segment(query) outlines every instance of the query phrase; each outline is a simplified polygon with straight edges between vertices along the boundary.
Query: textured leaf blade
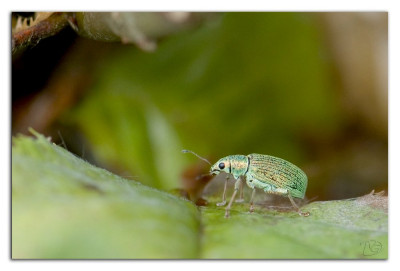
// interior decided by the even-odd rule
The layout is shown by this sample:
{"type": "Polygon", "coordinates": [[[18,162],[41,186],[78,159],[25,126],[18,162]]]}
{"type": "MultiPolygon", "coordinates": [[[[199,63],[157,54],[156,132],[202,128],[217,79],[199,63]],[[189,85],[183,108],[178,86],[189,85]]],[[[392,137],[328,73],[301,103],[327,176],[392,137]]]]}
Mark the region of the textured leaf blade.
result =
{"type": "Polygon", "coordinates": [[[194,205],[171,195],[142,185],[134,181],[121,178],[105,170],[94,167],[63,149],[51,143],[40,134],[37,139],[22,137],[15,138],[12,153],[12,257],[16,259],[59,258],[193,258],[198,255],[198,213],[194,205]]]}
{"type": "Polygon", "coordinates": [[[368,195],[357,199],[336,201],[314,202],[306,206],[303,210],[311,213],[310,217],[301,217],[295,212],[270,211],[259,206],[256,212],[251,215],[248,211],[248,205],[234,205],[229,219],[224,219],[224,209],[216,207],[202,208],[203,222],[205,226],[204,231],[202,257],[209,258],[270,259],[367,259],[371,258],[388,259],[388,217],[385,210],[371,206],[371,202],[379,201],[387,203],[387,197],[368,195]],[[373,200],[365,201],[365,197],[372,197],[373,200]]]}

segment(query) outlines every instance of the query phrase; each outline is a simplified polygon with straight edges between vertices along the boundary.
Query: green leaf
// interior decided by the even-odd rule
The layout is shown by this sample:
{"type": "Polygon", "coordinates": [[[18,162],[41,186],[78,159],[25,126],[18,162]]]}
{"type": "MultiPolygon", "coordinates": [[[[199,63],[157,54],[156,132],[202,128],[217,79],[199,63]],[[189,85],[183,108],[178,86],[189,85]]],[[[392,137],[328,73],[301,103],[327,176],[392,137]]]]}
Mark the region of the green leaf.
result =
{"type": "Polygon", "coordinates": [[[190,258],[198,256],[198,237],[199,219],[197,210],[193,204],[166,193],[142,185],[134,181],[121,178],[105,170],[93,166],[73,155],[64,149],[49,142],[43,135],[36,134],[36,139],[22,136],[14,138],[12,152],[12,258],[17,259],[58,258],[190,258]]]}
{"type": "Polygon", "coordinates": [[[253,214],[248,213],[248,205],[238,204],[234,205],[230,219],[224,219],[224,210],[219,207],[215,207],[215,202],[211,203],[210,207],[202,208],[202,221],[205,226],[202,250],[202,258],[233,258],[256,259],[356,259],[369,258],[388,259],[388,232],[387,197],[371,194],[355,199],[335,201],[314,202],[301,209],[312,214],[308,217],[301,217],[295,212],[271,211],[261,207],[253,214]]]}
{"type": "Polygon", "coordinates": [[[217,199],[211,195],[209,205],[198,209],[191,203],[164,192],[143,185],[135,181],[121,178],[105,170],[93,166],[34,132],[37,139],[21,136],[13,139],[12,158],[12,258],[17,259],[59,258],[63,259],[110,258],[213,258],[264,259],[353,259],[373,258],[384,259],[388,258],[388,230],[387,197],[372,193],[362,197],[347,200],[316,202],[303,206],[302,210],[312,213],[309,217],[301,217],[291,210],[284,211],[258,204],[254,213],[248,213],[249,203],[234,203],[229,220],[224,217],[224,207],[215,206],[217,199]]]}

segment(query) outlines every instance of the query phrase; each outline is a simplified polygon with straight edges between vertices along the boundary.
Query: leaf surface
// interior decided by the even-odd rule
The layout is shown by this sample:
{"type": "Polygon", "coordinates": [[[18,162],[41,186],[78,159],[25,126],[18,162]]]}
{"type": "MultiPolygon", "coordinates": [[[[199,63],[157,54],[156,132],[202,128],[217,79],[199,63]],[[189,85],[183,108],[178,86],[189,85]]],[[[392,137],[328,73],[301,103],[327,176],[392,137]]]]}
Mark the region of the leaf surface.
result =
{"type": "Polygon", "coordinates": [[[37,135],[37,139],[26,137],[19,137],[14,139],[12,151],[12,257],[16,259],[55,258],[168,258],[192,258],[198,256],[198,237],[199,217],[195,206],[191,203],[164,192],[140,184],[135,181],[121,178],[105,170],[93,166],[51,142],[41,135],[37,135]]]}
{"type": "Polygon", "coordinates": [[[252,214],[248,213],[249,204],[236,204],[232,209],[230,219],[224,219],[224,209],[217,207],[212,202],[208,208],[202,208],[202,215],[204,227],[202,258],[234,258],[257,259],[350,259],[371,258],[386,259],[388,255],[388,230],[387,197],[371,194],[359,198],[346,200],[314,202],[307,205],[301,210],[311,212],[310,217],[301,217],[295,211],[286,212],[268,209],[260,206],[256,206],[256,212],[252,214]]]}
{"type": "Polygon", "coordinates": [[[255,213],[248,213],[249,203],[234,203],[229,220],[224,217],[224,207],[216,207],[217,198],[209,197],[209,205],[198,209],[192,203],[169,194],[117,176],[105,170],[93,166],[51,142],[42,135],[36,134],[36,139],[24,136],[14,138],[12,152],[12,258],[17,259],[55,258],[60,259],[94,259],[98,258],[115,259],[160,258],[255,259],[352,259],[372,258],[386,259],[388,255],[388,230],[387,197],[374,193],[361,197],[347,200],[315,202],[306,205],[301,209],[312,214],[308,217],[300,217],[296,212],[257,205],[255,213]]]}

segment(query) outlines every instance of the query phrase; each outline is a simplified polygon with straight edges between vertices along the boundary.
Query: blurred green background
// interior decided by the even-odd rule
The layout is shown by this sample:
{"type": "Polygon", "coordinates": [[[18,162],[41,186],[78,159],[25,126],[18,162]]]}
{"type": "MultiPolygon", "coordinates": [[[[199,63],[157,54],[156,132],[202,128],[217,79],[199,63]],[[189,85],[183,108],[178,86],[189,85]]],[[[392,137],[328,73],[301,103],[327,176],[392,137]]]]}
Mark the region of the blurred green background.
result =
{"type": "Polygon", "coordinates": [[[281,157],[301,167],[308,174],[309,184],[306,197],[320,200],[339,199],[361,196],[373,190],[387,190],[388,172],[387,73],[387,13],[218,13],[204,19],[196,26],[175,32],[158,40],[156,50],[147,52],[133,45],[96,41],[79,37],[72,29],[68,28],[13,57],[12,70],[12,134],[27,133],[28,126],[51,137],[54,141],[94,164],[153,187],[168,191],[187,186],[184,175],[191,170],[198,175],[207,171],[207,163],[202,169],[192,168],[197,164],[200,168],[203,162],[192,156],[182,154],[181,149],[190,149],[214,162],[226,155],[258,153],[281,157]]]}

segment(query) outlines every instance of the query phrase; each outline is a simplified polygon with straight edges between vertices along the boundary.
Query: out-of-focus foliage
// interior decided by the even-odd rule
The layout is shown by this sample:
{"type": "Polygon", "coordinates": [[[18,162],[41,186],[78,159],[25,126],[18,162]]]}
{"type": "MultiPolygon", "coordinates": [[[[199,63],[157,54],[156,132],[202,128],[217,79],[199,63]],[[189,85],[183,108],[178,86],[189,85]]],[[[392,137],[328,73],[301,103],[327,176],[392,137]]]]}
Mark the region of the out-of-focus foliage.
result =
{"type": "Polygon", "coordinates": [[[73,27],[78,34],[84,37],[100,41],[119,41],[126,44],[128,43],[135,44],[143,50],[151,51],[156,49],[156,39],[178,31],[192,27],[199,24],[203,20],[213,15],[208,13],[174,12],[76,12],[73,27]]]}
{"type": "Polygon", "coordinates": [[[248,213],[249,204],[234,204],[229,220],[224,218],[224,207],[215,207],[215,197],[208,207],[201,207],[199,211],[190,203],[166,193],[114,175],[107,171],[93,166],[46,139],[37,133],[35,139],[22,136],[14,139],[12,151],[12,258],[20,259],[56,258],[60,259],[73,258],[167,258],[274,258],[344,258],[348,259],[363,258],[388,258],[388,242],[387,197],[371,194],[355,199],[325,202],[314,202],[302,208],[312,214],[308,217],[300,217],[297,213],[272,210],[257,206],[254,214],[248,213]]]}
{"type": "Polygon", "coordinates": [[[36,46],[41,40],[55,35],[64,29],[70,26],[80,36],[99,41],[114,42],[121,42],[125,44],[134,44],[144,50],[150,51],[156,49],[156,43],[157,39],[172,33],[195,26],[215,15],[204,12],[200,13],[186,12],[14,12],[12,15],[12,51],[14,56],[28,48],[36,46]]]}
{"type": "Polygon", "coordinates": [[[128,48],[117,51],[104,60],[98,71],[98,80],[91,92],[72,114],[64,118],[68,123],[77,124],[88,138],[97,161],[109,165],[118,171],[137,176],[140,182],[163,189],[179,187],[179,174],[191,158],[183,157],[180,151],[184,146],[206,156],[212,154],[215,158],[236,153],[246,154],[254,152],[279,156],[301,165],[307,155],[302,141],[303,137],[320,138],[333,136],[341,120],[341,115],[334,102],[335,98],[324,57],[325,53],[318,35],[315,22],[310,16],[296,13],[227,13],[219,20],[210,23],[196,30],[171,37],[163,42],[155,53],[150,54],[128,48]]]}
{"type": "Polygon", "coordinates": [[[387,139],[388,133],[388,12],[328,12],[319,15],[324,23],[324,32],[328,41],[327,45],[330,49],[332,57],[337,67],[337,71],[340,75],[342,101],[346,111],[351,112],[346,118],[353,119],[357,122],[371,133],[383,138],[387,139]]]}
{"type": "Polygon", "coordinates": [[[43,135],[36,134],[37,140],[23,136],[14,138],[12,152],[12,258],[17,259],[56,258],[58,259],[73,258],[193,258],[198,256],[198,242],[199,216],[195,206],[191,203],[140,184],[134,181],[121,178],[105,170],[95,167],[76,157],[64,149],[49,142],[43,135]]]}
{"type": "Polygon", "coordinates": [[[12,23],[12,37],[11,42],[12,46],[12,52],[13,56],[21,54],[24,50],[30,47],[33,47],[39,43],[43,39],[50,37],[59,33],[63,29],[68,26],[67,14],[60,12],[31,12],[35,15],[31,17],[22,17],[15,14],[17,13],[13,13],[12,20],[11,25],[12,23]]]}

